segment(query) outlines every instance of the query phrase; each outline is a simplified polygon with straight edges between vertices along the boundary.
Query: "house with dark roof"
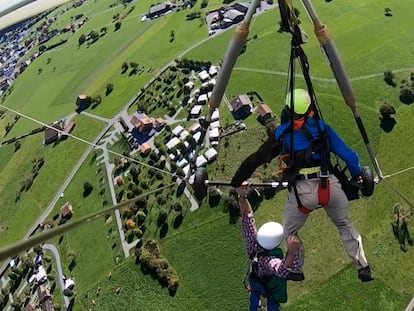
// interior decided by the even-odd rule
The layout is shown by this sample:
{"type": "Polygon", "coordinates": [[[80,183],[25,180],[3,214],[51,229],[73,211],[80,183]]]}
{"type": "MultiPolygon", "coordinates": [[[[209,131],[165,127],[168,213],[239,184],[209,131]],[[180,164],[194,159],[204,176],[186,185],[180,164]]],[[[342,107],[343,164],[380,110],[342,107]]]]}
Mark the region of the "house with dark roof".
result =
{"type": "Polygon", "coordinates": [[[77,99],[76,100],[76,104],[77,108],[76,111],[79,112],[80,112],[86,109],[90,106],[90,99],[85,95],[78,95],[77,99]]]}
{"type": "Polygon", "coordinates": [[[238,95],[231,103],[232,109],[232,114],[235,119],[238,120],[247,118],[251,113],[251,111],[253,107],[252,103],[248,95],[238,95]]]}
{"type": "Polygon", "coordinates": [[[58,123],[56,123],[51,126],[46,128],[44,134],[44,138],[43,145],[47,145],[55,142],[59,140],[60,136],[60,131],[62,131],[62,127],[60,122],[58,123]]]}
{"type": "Polygon", "coordinates": [[[159,3],[153,4],[151,5],[147,14],[147,17],[150,18],[154,18],[164,14],[172,10],[175,6],[175,4],[167,2],[162,2],[164,3],[159,3]]]}

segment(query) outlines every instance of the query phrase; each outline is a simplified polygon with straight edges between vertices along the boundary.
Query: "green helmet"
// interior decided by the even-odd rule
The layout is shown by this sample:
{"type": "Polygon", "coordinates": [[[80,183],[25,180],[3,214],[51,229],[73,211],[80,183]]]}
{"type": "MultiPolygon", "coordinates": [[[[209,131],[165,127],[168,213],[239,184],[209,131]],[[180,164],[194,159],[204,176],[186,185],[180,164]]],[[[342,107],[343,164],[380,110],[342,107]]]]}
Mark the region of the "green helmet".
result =
{"type": "MultiPolygon", "coordinates": [[[[294,112],[297,114],[301,115],[306,113],[311,103],[311,99],[308,92],[306,90],[302,89],[295,89],[293,93],[294,105],[294,112]]],[[[290,107],[291,101],[290,97],[292,92],[288,92],[287,96],[286,97],[286,106],[290,107]]]]}

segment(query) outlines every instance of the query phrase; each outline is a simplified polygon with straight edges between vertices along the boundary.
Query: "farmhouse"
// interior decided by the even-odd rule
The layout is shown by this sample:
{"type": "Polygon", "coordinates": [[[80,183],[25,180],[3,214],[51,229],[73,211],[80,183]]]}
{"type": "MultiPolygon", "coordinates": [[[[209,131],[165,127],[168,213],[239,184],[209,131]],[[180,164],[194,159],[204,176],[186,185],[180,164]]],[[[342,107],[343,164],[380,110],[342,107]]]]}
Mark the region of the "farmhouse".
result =
{"type": "Polygon", "coordinates": [[[172,10],[175,6],[173,3],[165,2],[161,3],[152,4],[149,9],[147,16],[149,18],[155,18],[172,10]]]}
{"type": "Polygon", "coordinates": [[[263,103],[260,103],[256,109],[257,114],[258,112],[258,116],[257,120],[262,124],[266,124],[267,120],[269,120],[270,119],[272,115],[272,111],[267,104],[263,103]]]}
{"type": "Polygon", "coordinates": [[[60,214],[62,219],[68,219],[72,216],[73,212],[73,207],[69,202],[68,200],[60,209],[60,214]]]}
{"type": "Polygon", "coordinates": [[[233,109],[232,113],[234,118],[237,120],[241,119],[245,119],[248,115],[250,115],[252,108],[252,103],[248,95],[238,95],[231,103],[232,109],[233,109]]]}
{"type": "Polygon", "coordinates": [[[68,134],[70,134],[75,126],[75,123],[73,121],[69,121],[66,125],[63,130],[63,133],[61,133],[61,138],[62,140],[67,138],[68,136],[68,134]]]}
{"type": "Polygon", "coordinates": [[[62,129],[61,122],[57,122],[54,124],[52,124],[52,126],[45,129],[43,145],[45,146],[52,143],[56,141],[60,138],[60,131],[62,131],[62,129]]]}
{"type": "Polygon", "coordinates": [[[131,125],[140,133],[144,134],[144,135],[150,132],[153,128],[153,120],[143,113],[137,113],[132,116],[132,117],[130,121],[131,125]]]}
{"type": "Polygon", "coordinates": [[[77,99],[76,100],[77,111],[82,111],[88,108],[90,104],[90,99],[85,95],[78,95],[77,99]]]}

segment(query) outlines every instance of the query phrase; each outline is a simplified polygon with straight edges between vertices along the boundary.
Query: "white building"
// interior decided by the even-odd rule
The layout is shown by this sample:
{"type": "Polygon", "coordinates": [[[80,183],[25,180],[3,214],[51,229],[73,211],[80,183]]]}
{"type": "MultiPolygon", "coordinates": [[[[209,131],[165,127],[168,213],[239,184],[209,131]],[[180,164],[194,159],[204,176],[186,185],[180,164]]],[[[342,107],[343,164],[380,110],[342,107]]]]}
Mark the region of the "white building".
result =
{"type": "Polygon", "coordinates": [[[203,82],[209,79],[210,77],[209,73],[205,70],[204,70],[200,72],[199,71],[198,75],[201,81],[203,82]]]}
{"type": "Polygon", "coordinates": [[[216,145],[218,145],[219,135],[219,129],[217,128],[213,128],[209,130],[208,134],[210,142],[213,146],[216,145]]]}
{"type": "Polygon", "coordinates": [[[213,162],[217,157],[218,152],[213,148],[211,148],[207,150],[204,154],[205,157],[209,163],[213,162]]]}
{"type": "Polygon", "coordinates": [[[206,94],[201,94],[198,98],[198,103],[199,105],[203,105],[207,103],[208,101],[208,95],[206,94]]]}
{"type": "Polygon", "coordinates": [[[206,158],[202,155],[201,155],[197,157],[196,161],[196,165],[197,169],[198,167],[202,167],[206,166],[208,162],[206,158]]]}
{"type": "Polygon", "coordinates": [[[179,125],[172,130],[172,134],[178,137],[184,129],[181,125],[179,125]]]}
{"type": "Polygon", "coordinates": [[[210,123],[210,129],[219,128],[220,128],[220,121],[218,120],[210,123]]]}
{"type": "Polygon", "coordinates": [[[219,120],[219,110],[216,108],[213,112],[211,116],[211,121],[213,122],[219,120]]]}
{"type": "Polygon", "coordinates": [[[184,158],[181,159],[181,160],[177,162],[177,166],[181,168],[182,168],[188,164],[188,160],[184,158]]]}
{"type": "Polygon", "coordinates": [[[200,131],[201,129],[201,125],[198,123],[193,123],[188,129],[188,130],[190,133],[190,134],[194,135],[195,133],[200,131]]]}
{"type": "Polygon", "coordinates": [[[188,81],[190,82],[187,82],[184,86],[191,90],[194,88],[194,83],[192,81],[188,81]]]}
{"type": "Polygon", "coordinates": [[[171,140],[166,143],[166,146],[168,150],[173,150],[181,141],[177,137],[173,137],[171,140]]]}
{"type": "Polygon", "coordinates": [[[200,116],[202,109],[203,106],[199,105],[195,105],[191,110],[190,113],[190,117],[193,118],[198,118],[200,116]]]}
{"type": "Polygon", "coordinates": [[[218,73],[218,69],[220,69],[216,66],[212,65],[211,67],[210,65],[209,71],[209,75],[212,77],[216,76],[218,73]]]}
{"type": "Polygon", "coordinates": [[[190,133],[186,130],[183,130],[180,134],[180,138],[183,142],[189,135],[190,137],[190,133]]]}

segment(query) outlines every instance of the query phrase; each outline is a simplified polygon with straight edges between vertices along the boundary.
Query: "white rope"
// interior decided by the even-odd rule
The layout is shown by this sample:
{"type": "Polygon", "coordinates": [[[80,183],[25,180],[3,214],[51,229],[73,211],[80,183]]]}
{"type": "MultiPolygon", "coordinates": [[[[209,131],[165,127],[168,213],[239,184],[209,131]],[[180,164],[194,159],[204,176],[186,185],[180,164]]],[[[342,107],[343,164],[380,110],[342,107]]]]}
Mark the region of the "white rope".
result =
{"type": "Polygon", "coordinates": [[[410,167],[409,167],[405,169],[395,172],[395,173],[384,176],[383,175],[383,179],[385,179],[396,176],[397,175],[404,173],[413,169],[414,169],[414,166],[410,167]]]}

